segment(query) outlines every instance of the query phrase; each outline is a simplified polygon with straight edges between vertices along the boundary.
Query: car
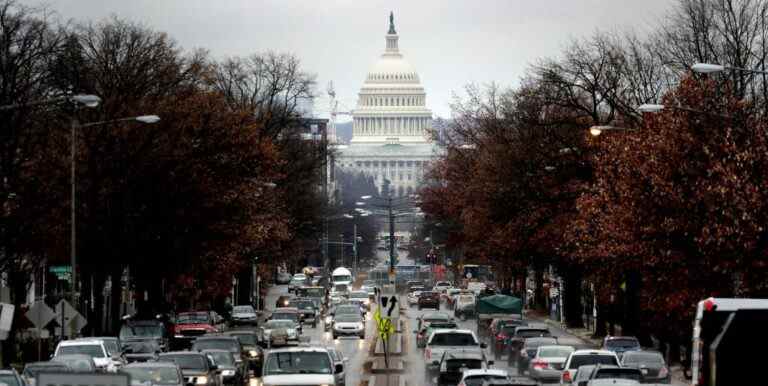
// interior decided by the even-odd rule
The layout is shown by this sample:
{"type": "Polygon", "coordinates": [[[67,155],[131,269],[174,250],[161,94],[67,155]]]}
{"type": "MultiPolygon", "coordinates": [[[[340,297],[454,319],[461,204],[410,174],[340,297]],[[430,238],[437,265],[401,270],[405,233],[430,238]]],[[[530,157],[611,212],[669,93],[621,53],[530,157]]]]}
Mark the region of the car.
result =
{"type": "Polygon", "coordinates": [[[463,372],[460,380],[459,385],[464,386],[482,386],[486,381],[495,380],[509,380],[509,375],[507,371],[499,369],[492,369],[486,368],[484,369],[468,369],[463,372]]]}
{"type": "Polygon", "coordinates": [[[359,302],[366,310],[366,311],[370,310],[370,300],[368,292],[364,291],[351,291],[348,296],[348,300],[351,302],[359,302]]]}
{"type": "Polygon", "coordinates": [[[474,315],[475,309],[476,298],[474,294],[467,292],[462,292],[458,295],[457,295],[454,307],[454,316],[465,318],[474,315]]]}
{"type": "Polygon", "coordinates": [[[630,351],[639,351],[642,349],[638,339],[636,337],[628,336],[608,336],[604,338],[603,343],[602,349],[611,351],[616,352],[620,360],[624,353],[630,351]]]}
{"type": "Polygon", "coordinates": [[[618,379],[634,381],[639,383],[642,377],[640,370],[636,368],[629,368],[610,365],[599,364],[595,365],[590,365],[580,366],[576,372],[576,376],[572,385],[575,386],[587,386],[590,380],[599,379],[605,379],[618,380],[618,379]]]}
{"type": "Polygon", "coordinates": [[[78,354],[66,354],[64,355],[60,355],[53,358],[52,361],[57,362],[64,364],[69,367],[72,372],[79,372],[92,373],[97,371],[97,367],[92,357],[88,355],[78,354]]]}
{"type": "Polygon", "coordinates": [[[164,323],[159,320],[128,320],[120,327],[119,336],[121,345],[121,349],[127,362],[145,361],[154,359],[157,353],[168,351],[169,347],[168,331],[164,323]]]}
{"type": "Polygon", "coordinates": [[[565,363],[569,355],[575,350],[573,346],[557,345],[543,345],[538,347],[534,356],[530,360],[527,372],[530,377],[542,383],[555,383],[560,380],[565,363]]]}
{"type": "Polygon", "coordinates": [[[594,379],[587,382],[586,386],[632,386],[639,385],[639,382],[634,380],[624,379],[594,379]]]}
{"type": "Polygon", "coordinates": [[[121,357],[123,352],[120,339],[117,337],[101,336],[96,337],[78,338],[76,339],[83,340],[100,340],[103,342],[109,356],[116,358],[121,357]]]}
{"type": "Polygon", "coordinates": [[[327,349],[332,358],[334,362],[334,367],[338,365],[342,365],[342,372],[334,374],[336,385],[342,386],[346,384],[346,375],[345,370],[348,360],[341,351],[334,347],[328,347],[327,349]]]}
{"type": "Polygon", "coordinates": [[[92,357],[96,366],[100,371],[115,372],[122,366],[122,361],[115,357],[110,356],[106,347],[102,340],[94,339],[77,339],[73,340],[60,341],[55,350],[53,358],[55,359],[57,356],[75,354],[83,354],[92,357]]]}
{"type": "Polygon", "coordinates": [[[291,343],[299,343],[300,325],[296,322],[292,320],[279,320],[270,320],[263,324],[259,329],[259,339],[262,344],[268,348],[287,345],[291,343]]]}
{"type": "Polygon", "coordinates": [[[316,310],[320,313],[324,312],[324,308],[328,306],[326,303],[327,299],[326,298],[327,291],[326,288],[319,286],[305,286],[299,288],[296,293],[297,297],[301,298],[305,298],[310,300],[314,302],[316,310]]]}
{"type": "Polygon", "coordinates": [[[466,352],[470,351],[474,351],[482,353],[486,345],[479,342],[475,334],[471,330],[457,329],[451,329],[449,330],[435,330],[429,337],[426,344],[423,356],[426,368],[426,372],[434,371],[444,353],[459,350],[466,352]]]}
{"type": "Polygon", "coordinates": [[[25,383],[20,385],[35,386],[37,374],[41,372],[54,372],[56,373],[61,372],[65,373],[73,371],[67,364],[53,361],[47,361],[45,362],[32,362],[25,364],[21,376],[25,383]]]}
{"type": "Polygon", "coordinates": [[[317,308],[315,302],[310,299],[306,298],[294,298],[289,302],[288,307],[296,308],[300,315],[301,322],[304,324],[310,324],[314,329],[317,325],[319,317],[319,313],[317,308]]]}
{"type": "Polygon", "coordinates": [[[282,285],[289,284],[293,276],[286,272],[282,271],[277,273],[276,279],[276,283],[280,285],[282,285]]]}
{"type": "Polygon", "coordinates": [[[231,316],[230,325],[233,326],[244,325],[248,325],[252,326],[256,325],[258,321],[258,317],[254,308],[250,305],[239,305],[234,307],[233,307],[231,316]]]}
{"type": "Polygon", "coordinates": [[[458,349],[442,353],[439,361],[435,361],[434,368],[424,373],[427,378],[425,384],[432,384],[438,386],[452,386],[457,384],[461,379],[464,372],[473,369],[477,369],[484,370],[494,363],[488,360],[483,351],[458,349]]]}
{"type": "Polygon", "coordinates": [[[501,331],[502,327],[507,325],[518,326],[525,326],[529,324],[521,318],[523,317],[517,315],[511,315],[509,316],[493,318],[490,323],[488,327],[489,333],[493,336],[498,335],[501,331]]]}
{"type": "Polygon", "coordinates": [[[326,331],[330,331],[332,329],[334,321],[334,316],[338,315],[347,314],[359,314],[363,315],[358,305],[352,304],[340,304],[331,308],[326,315],[324,322],[324,326],[326,331]]]}
{"type": "Polygon", "coordinates": [[[433,287],[432,290],[439,293],[442,293],[449,288],[453,286],[451,282],[445,281],[437,281],[433,287]]]}
{"type": "Polygon", "coordinates": [[[215,326],[218,324],[211,311],[190,311],[179,313],[176,317],[173,329],[172,349],[183,349],[191,346],[192,341],[198,337],[210,333],[216,333],[220,330],[215,326]]]}
{"type": "Polygon", "coordinates": [[[530,360],[535,356],[539,346],[552,345],[557,345],[557,339],[552,337],[532,337],[524,340],[523,345],[519,353],[517,366],[518,374],[523,374],[527,371],[530,360]]]}
{"type": "Polygon", "coordinates": [[[408,282],[407,280],[405,287],[410,289],[413,287],[424,287],[424,282],[420,280],[409,280],[408,282]]]}
{"type": "Polygon", "coordinates": [[[425,348],[427,339],[435,330],[442,329],[457,329],[458,325],[453,321],[435,321],[433,322],[426,322],[422,324],[422,328],[420,330],[416,330],[416,343],[418,348],[425,348]]]}
{"type": "Polygon", "coordinates": [[[0,384],[7,386],[25,386],[23,379],[19,375],[16,370],[12,369],[2,369],[0,372],[0,384]]]}
{"type": "Polygon", "coordinates": [[[194,351],[171,351],[173,352],[162,353],[158,355],[158,362],[174,363],[178,366],[184,378],[184,384],[190,386],[222,386],[217,367],[208,356],[202,353],[194,351]]]}
{"type": "Polygon", "coordinates": [[[516,328],[519,327],[525,326],[525,324],[521,324],[505,323],[502,327],[497,327],[498,329],[492,336],[491,340],[493,345],[492,346],[493,351],[494,355],[498,358],[502,356],[502,354],[506,352],[507,345],[511,338],[515,333],[516,328]]]}
{"type": "Polygon", "coordinates": [[[224,335],[214,335],[212,336],[203,336],[196,339],[192,346],[192,350],[196,351],[215,350],[225,350],[231,353],[234,359],[234,364],[239,374],[248,374],[248,369],[247,354],[244,350],[240,342],[236,337],[224,335]]]}
{"type": "Polygon", "coordinates": [[[522,348],[526,339],[536,337],[551,337],[551,333],[547,327],[517,326],[511,335],[509,335],[504,343],[504,348],[501,352],[508,351],[508,358],[507,360],[509,365],[517,365],[520,357],[520,351],[522,348]]]}
{"type": "Polygon", "coordinates": [[[289,293],[294,291],[298,288],[307,284],[307,276],[302,273],[298,273],[294,275],[289,283],[288,287],[288,291],[289,293]]]}
{"type": "Polygon", "coordinates": [[[222,385],[231,386],[244,386],[249,379],[247,371],[243,372],[243,367],[238,364],[237,363],[233,354],[229,350],[210,349],[200,351],[209,358],[216,367],[220,377],[220,381],[222,385]]]}
{"type": "Polygon", "coordinates": [[[570,353],[565,363],[560,381],[561,385],[567,385],[574,381],[577,371],[580,366],[601,364],[619,366],[619,361],[618,357],[614,351],[584,349],[586,350],[576,350],[570,353]]]}
{"type": "Polygon", "coordinates": [[[365,339],[365,328],[364,319],[358,314],[347,313],[349,314],[335,314],[332,326],[332,334],[334,339],[336,339],[340,336],[356,336],[361,339],[365,339]]]}
{"type": "Polygon", "coordinates": [[[670,372],[663,356],[660,352],[654,351],[630,351],[625,353],[621,358],[621,365],[624,367],[632,367],[640,369],[642,376],[641,383],[648,383],[667,384],[671,382],[670,372]]]}
{"type": "Polygon", "coordinates": [[[129,375],[131,379],[131,384],[136,386],[141,385],[186,386],[185,378],[179,366],[172,362],[148,362],[146,363],[132,363],[124,367],[121,371],[129,375]]]}
{"type": "Polygon", "coordinates": [[[344,364],[335,363],[327,349],[320,347],[297,347],[274,349],[267,352],[261,378],[261,384],[272,386],[305,385],[336,385],[336,375],[344,372],[344,364]]]}
{"type": "Polygon", "coordinates": [[[421,292],[425,290],[426,289],[422,286],[415,286],[410,288],[408,293],[406,297],[408,306],[411,307],[418,304],[418,300],[421,293],[421,292]]]}
{"type": "Polygon", "coordinates": [[[433,291],[423,291],[419,294],[417,302],[418,308],[420,311],[424,308],[433,308],[439,311],[440,307],[440,293],[433,291]]]}
{"type": "Polygon", "coordinates": [[[455,303],[456,297],[462,290],[459,288],[447,288],[443,296],[446,304],[449,309],[453,309],[455,303]]]}
{"type": "Polygon", "coordinates": [[[417,330],[421,329],[425,323],[438,322],[448,322],[454,320],[449,314],[442,312],[429,312],[425,313],[417,319],[417,330]]]}
{"type": "Polygon", "coordinates": [[[228,331],[224,334],[237,338],[246,354],[249,367],[255,374],[260,374],[263,358],[263,350],[258,344],[258,336],[256,332],[249,330],[235,330],[231,331],[228,331]]]}
{"type": "Polygon", "coordinates": [[[372,280],[364,280],[360,289],[362,291],[364,291],[368,293],[369,297],[375,295],[376,287],[377,289],[376,282],[372,280]]]}
{"type": "Polygon", "coordinates": [[[269,320],[289,320],[295,322],[296,324],[300,324],[302,319],[300,311],[295,307],[280,307],[273,310],[268,319],[269,320]]]}

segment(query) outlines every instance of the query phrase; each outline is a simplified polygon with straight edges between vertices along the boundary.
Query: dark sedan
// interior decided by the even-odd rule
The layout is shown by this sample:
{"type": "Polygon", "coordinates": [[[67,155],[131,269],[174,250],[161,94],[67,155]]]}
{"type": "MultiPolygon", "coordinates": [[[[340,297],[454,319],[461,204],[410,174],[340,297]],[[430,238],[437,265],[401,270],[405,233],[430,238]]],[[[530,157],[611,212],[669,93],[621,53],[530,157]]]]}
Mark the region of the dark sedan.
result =
{"type": "Polygon", "coordinates": [[[643,383],[661,383],[668,384],[671,380],[669,370],[661,353],[654,351],[630,351],[623,354],[621,361],[621,365],[625,367],[632,367],[640,369],[643,383]]]}
{"type": "Polygon", "coordinates": [[[439,310],[440,306],[440,293],[433,291],[422,291],[418,298],[418,309],[420,310],[424,308],[433,308],[439,310]]]}

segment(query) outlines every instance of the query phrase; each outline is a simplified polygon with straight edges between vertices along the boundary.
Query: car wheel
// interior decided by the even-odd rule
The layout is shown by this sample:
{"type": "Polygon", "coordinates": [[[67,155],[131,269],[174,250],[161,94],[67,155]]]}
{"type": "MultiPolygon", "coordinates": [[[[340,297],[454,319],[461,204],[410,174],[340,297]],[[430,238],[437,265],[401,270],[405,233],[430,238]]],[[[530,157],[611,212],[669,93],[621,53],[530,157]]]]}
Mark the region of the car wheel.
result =
{"type": "Polygon", "coordinates": [[[333,333],[333,338],[334,340],[338,339],[338,335],[334,334],[333,333]]]}

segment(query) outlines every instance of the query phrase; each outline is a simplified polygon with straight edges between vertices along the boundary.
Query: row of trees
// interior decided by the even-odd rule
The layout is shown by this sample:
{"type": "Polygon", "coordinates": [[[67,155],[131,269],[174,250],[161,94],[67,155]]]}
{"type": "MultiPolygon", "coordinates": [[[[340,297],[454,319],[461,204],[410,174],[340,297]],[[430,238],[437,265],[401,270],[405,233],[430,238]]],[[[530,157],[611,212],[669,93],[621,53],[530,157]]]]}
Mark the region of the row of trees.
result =
{"type": "Polygon", "coordinates": [[[583,313],[582,290],[590,282],[597,297],[598,334],[606,334],[607,320],[621,322],[624,334],[653,335],[667,342],[689,342],[692,316],[696,301],[709,296],[766,296],[766,288],[766,195],[768,91],[765,75],[736,71],[704,76],[687,71],[696,62],[718,63],[764,71],[768,52],[767,0],[679,0],[670,16],[647,38],[633,33],[598,32],[594,36],[569,43],[558,58],[543,59],[532,66],[517,88],[468,86],[466,95],[454,103],[454,119],[447,133],[447,151],[432,170],[433,183],[423,190],[423,207],[433,223],[440,223],[450,246],[464,248],[464,262],[494,262],[505,287],[523,282],[530,267],[535,273],[537,305],[543,304],[543,272],[552,265],[565,280],[565,315],[570,326],[581,326],[583,313]],[[611,125],[635,131],[605,131],[600,137],[590,137],[588,128],[597,125],[611,125]],[[657,114],[641,113],[636,108],[643,103],[664,103],[668,108],[657,114]]]}
{"type": "Polygon", "coordinates": [[[205,51],[185,52],[166,34],[116,17],[96,23],[57,23],[49,10],[25,7],[9,0],[0,0],[0,106],[12,105],[16,108],[0,109],[0,237],[0,266],[12,289],[12,302],[22,303],[31,277],[46,265],[69,264],[69,186],[70,143],[76,140],[77,256],[82,298],[95,291],[91,326],[100,330],[105,282],[112,281],[111,323],[103,327],[111,331],[119,314],[121,280],[127,266],[142,309],[168,307],[167,300],[179,307],[219,303],[230,291],[233,274],[249,268],[254,259],[263,265],[304,256],[303,248],[316,248],[323,202],[319,188],[326,159],[324,142],[302,140],[306,128],[297,107],[313,96],[314,77],[302,70],[299,60],[289,54],[261,53],[246,57],[214,61],[205,51]],[[153,125],[125,121],[81,128],[71,139],[69,126],[73,118],[85,123],[156,113],[162,120],[153,125]],[[89,110],[69,103],[30,103],[79,93],[100,95],[102,104],[89,110]]]}

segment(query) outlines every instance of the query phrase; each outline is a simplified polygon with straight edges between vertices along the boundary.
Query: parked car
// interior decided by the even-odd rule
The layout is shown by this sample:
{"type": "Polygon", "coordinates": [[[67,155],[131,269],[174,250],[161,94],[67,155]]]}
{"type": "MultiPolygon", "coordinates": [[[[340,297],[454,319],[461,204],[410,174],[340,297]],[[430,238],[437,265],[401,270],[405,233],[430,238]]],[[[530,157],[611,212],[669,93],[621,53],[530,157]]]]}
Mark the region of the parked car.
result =
{"type": "Polygon", "coordinates": [[[458,325],[453,321],[436,321],[432,322],[427,322],[422,324],[421,330],[416,330],[416,342],[418,348],[424,348],[429,337],[435,330],[442,329],[457,329],[458,325]]]}
{"type": "Polygon", "coordinates": [[[239,341],[236,337],[224,335],[205,336],[200,337],[193,342],[192,350],[200,351],[211,350],[225,350],[231,353],[234,357],[235,365],[239,374],[247,374],[248,370],[247,355],[239,341]]]}
{"type": "Polygon", "coordinates": [[[625,352],[632,351],[637,351],[641,350],[640,343],[636,337],[626,336],[609,336],[604,338],[603,343],[602,349],[615,352],[620,359],[625,352]]]}
{"type": "Polygon", "coordinates": [[[94,339],[76,339],[74,340],[67,340],[59,342],[55,350],[54,359],[59,356],[74,354],[83,354],[92,357],[95,365],[100,371],[115,372],[123,365],[120,357],[113,357],[109,355],[104,343],[102,340],[94,339]]]}
{"type": "Polygon", "coordinates": [[[48,361],[44,362],[33,362],[25,364],[21,376],[25,383],[21,385],[35,386],[37,374],[41,372],[71,372],[72,370],[66,364],[53,361],[48,361]]]}
{"type": "Polygon", "coordinates": [[[227,350],[213,349],[208,349],[200,351],[207,356],[217,368],[221,384],[227,386],[245,386],[248,381],[248,371],[244,367],[237,363],[233,353],[227,350]]]}
{"type": "Polygon", "coordinates": [[[259,339],[262,344],[268,348],[282,346],[292,343],[298,343],[299,339],[299,324],[292,320],[282,320],[281,319],[268,321],[259,328],[259,339]]]}
{"type": "Polygon", "coordinates": [[[628,368],[611,365],[598,364],[596,365],[591,365],[579,366],[572,386],[587,386],[590,381],[595,379],[628,380],[639,383],[642,377],[640,370],[636,368],[628,368]]]}
{"type": "Polygon", "coordinates": [[[88,355],[78,354],[67,354],[63,355],[60,355],[53,358],[52,361],[57,362],[64,364],[73,372],[77,372],[92,373],[97,371],[97,367],[92,357],[88,355]]]}
{"type": "Polygon", "coordinates": [[[250,305],[240,305],[233,307],[232,312],[230,323],[231,326],[246,325],[255,326],[258,321],[258,317],[256,312],[254,308],[250,305]]]}
{"type": "Polygon", "coordinates": [[[440,307],[440,293],[433,291],[424,291],[419,294],[417,303],[418,305],[418,309],[421,310],[424,308],[433,308],[439,311],[440,307]]]}
{"type": "Polygon", "coordinates": [[[340,336],[356,336],[361,339],[365,339],[365,326],[363,318],[358,314],[336,314],[332,324],[332,331],[333,339],[336,339],[340,336]]]}
{"type": "Polygon", "coordinates": [[[336,385],[336,375],[344,372],[344,364],[335,364],[327,349],[319,347],[293,347],[289,348],[274,349],[267,352],[261,380],[261,384],[271,386],[304,385],[336,385]]]}
{"type": "Polygon", "coordinates": [[[145,363],[133,363],[126,366],[122,369],[122,372],[129,374],[131,378],[131,385],[141,385],[186,386],[185,378],[179,366],[171,362],[147,362],[145,363]]]}
{"type": "Polygon", "coordinates": [[[434,361],[434,367],[425,373],[427,380],[424,384],[432,384],[436,386],[453,386],[459,383],[462,377],[465,372],[473,369],[486,370],[493,364],[493,361],[489,361],[482,350],[466,349],[460,349],[443,352],[439,361],[434,361]]]}
{"type": "Polygon", "coordinates": [[[239,341],[242,347],[245,352],[249,367],[256,374],[260,374],[263,361],[263,350],[258,344],[258,336],[255,331],[247,330],[226,331],[226,335],[234,337],[239,341]]]}
{"type": "Polygon", "coordinates": [[[621,359],[621,365],[624,367],[631,367],[638,368],[642,374],[642,383],[656,383],[667,384],[671,382],[671,377],[668,367],[662,354],[656,351],[630,351],[624,353],[621,359]]]}
{"type": "Polygon", "coordinates": [[[574,350],[573,346],[555,345],[542,345],[537,348],[536,353],[530,361],[528,368],[528,375],[532,378],[543,383],[556,383],[561,379],[563,368],[568,357],[574,350]]]}
{"type": "Polygon", "coordinates": [[[566,361],[561,378],[561,384],[569,384],[574,381],[577,370],[582,366],[589,365],[594,365],[601,364],[619,366],[619,359],[615,352],[604,350],[576,350],[571,353],[566,361]]]}
{"type": "Polygon", "coordinates": [[[174,330],[172,344],[172,349],[177,349],[188,348],[197,337],[210,333],[220,332],[216,326],[218,322],[210,311],[191,311],[189,312],[182,312],[177,315],[174,326],[174,330]]]}
{"type": "Polygon", "coordinates": [[[158,362],[168,362],[175,363],[180,370],[184,378],[184,385],[207,386],[222,386],[218,372],[218,368],[207,356],[202,353],[194,351],[177,351],[159,354],[158,358],[158,362]]]}

